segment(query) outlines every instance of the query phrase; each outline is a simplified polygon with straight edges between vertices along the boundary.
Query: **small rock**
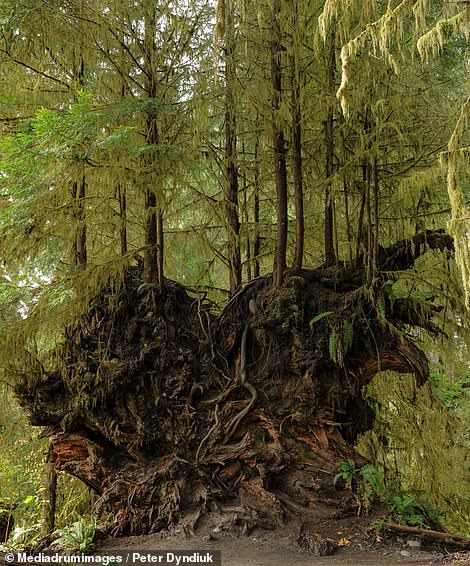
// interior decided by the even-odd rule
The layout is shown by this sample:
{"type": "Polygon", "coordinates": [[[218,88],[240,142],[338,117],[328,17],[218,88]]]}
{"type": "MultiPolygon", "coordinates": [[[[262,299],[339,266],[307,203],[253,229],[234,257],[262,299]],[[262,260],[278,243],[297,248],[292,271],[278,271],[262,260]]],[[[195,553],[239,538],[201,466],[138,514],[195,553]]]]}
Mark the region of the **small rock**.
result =
{"type": "Polygon", "coordinates": [[[414,549],[420,549],[421,547],[421,542],[417,540],[407,540],[407,546],[414,549]]]}
{"type": "Polygon", "coordinates": [[[403,550],[401,552],[400,550],[400,555],[404,557],[407,557],[408,558],[412,556],[412,553],[408,552],[410,551],[403,550]]]}

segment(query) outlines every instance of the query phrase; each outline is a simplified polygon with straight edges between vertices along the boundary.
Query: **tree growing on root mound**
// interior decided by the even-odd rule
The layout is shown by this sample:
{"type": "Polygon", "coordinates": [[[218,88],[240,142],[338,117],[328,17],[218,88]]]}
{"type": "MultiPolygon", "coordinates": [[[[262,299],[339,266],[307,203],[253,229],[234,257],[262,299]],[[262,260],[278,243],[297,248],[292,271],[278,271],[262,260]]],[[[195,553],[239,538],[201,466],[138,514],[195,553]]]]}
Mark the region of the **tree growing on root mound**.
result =
{"type": "Polygon", "coordinates": [[[273,289],[271,276],[250,281],[216,317],[206,297],[167,279],[162,293],[142,283],[140,268],[129,268],[120,289],[103,291],[93,302],[87,314],[68,328],[54,371],[32,377],[15,389],[33,424],[46,427],[44,432],[51,440],[50,459],[56,467],[80,478],[99,494],[98,509],[103,514],[113,511],[113,533],[148,533],[183,522],[190,531],[211,508],[236,509],[231,518],[245,529],[255,525],[274,527],[302,509],[329,514],[346,504],[331,487],[336,461],[355,456],[351,443],[359,432],[370,427],[372,417],[364,401],[364,389],[377,371],[388,369],[415,374],[421,383],[427,378],[427,362],[408,330],[415,327],[438,333],[431,317],[437,309],[431,302],[393,298],[387,272],[407,270],[428,247],[446,251],[453,249],[452,239],[440,231],[429,231],[380,250],[380,272],[371,286],[364,285],[364,270],[341,264],[286,276],[283,286],[273,289]]]}

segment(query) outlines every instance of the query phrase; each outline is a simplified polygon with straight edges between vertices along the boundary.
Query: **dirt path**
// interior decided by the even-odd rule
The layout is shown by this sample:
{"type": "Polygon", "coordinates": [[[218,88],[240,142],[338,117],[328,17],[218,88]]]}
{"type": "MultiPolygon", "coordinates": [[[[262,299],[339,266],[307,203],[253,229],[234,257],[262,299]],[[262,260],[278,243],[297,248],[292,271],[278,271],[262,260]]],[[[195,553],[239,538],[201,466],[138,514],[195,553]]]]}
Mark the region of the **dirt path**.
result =
{"type": "Polygon", "coordinates": [[[353,543],[350,547],[340,548],[335,555],[322,558],[315,558],[299,550],[293,533],[286,530],[285,535],[264,532],[248,536],[239,536],[223,533],[211,534],[212,540],[208,540],[208,536],[196,536],[186,539],[180,535],[166,537],[159,534],[146,536],[104,540],[100,545],[98,550],[120,551],[127,550],[139,551],[222,550],[222,566],[328,566],[348,564],[356,566],[427,566],[438,554],[421,550],[417,551],[406,550],[406,545],[380,545],[375,548],[365,548],[363,543],[353,543]]]}

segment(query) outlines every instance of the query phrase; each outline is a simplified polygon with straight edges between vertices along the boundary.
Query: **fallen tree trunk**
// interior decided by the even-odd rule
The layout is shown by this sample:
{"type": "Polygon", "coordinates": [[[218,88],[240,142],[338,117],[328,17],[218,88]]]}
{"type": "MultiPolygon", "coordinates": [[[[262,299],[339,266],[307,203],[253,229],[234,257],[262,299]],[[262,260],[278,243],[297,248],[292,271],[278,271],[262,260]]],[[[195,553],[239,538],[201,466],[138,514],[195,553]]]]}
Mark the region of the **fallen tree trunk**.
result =
{"type": "Polygon", "coordinates": [[[424,540],[432,542],[443,543],[447,545],[466,549],[470,549],[470,538],[460,535],[414,527],[392,523],[384,526],[385,530],[388,531],[412,536],[424,540]]]}
{"type": "MultiPolygon", "coordinates": [[[[332,487],[337,461],[358,457],[351,448],[353,439],[371,426],[373,417],[364,399],[364,391],[374,374],[384,369],[414,373],[421,384],[427,379],[427,359],[405,330],[414,324],[435,333],[433,305],[413,300],[397,302],[390,292],[389,273],[380,274],[373,286],[366,286],[364,270],[341,264],[286,275],[284,285],[273,290],[271,276],[256,278],[234,296],[219,315],[214,315],[212,303],[178,283],[167,280],[160,294],[142,284],[139,268],[128,269],[122,287],[116,291],[105,290],[91,303],[89,311],[65,332],[64,343],[55,353],[56,369],[45,375],[32,375],[18,385],[15,392],[33,424],[45,427],[43,434],[51,439],[50,461],[57,469],[76,475],[100,495],[96,509],[105,517],[113,517],[113,533],[148,533],[182,523],[190,530],[213,509],[236,508],[229,521],[245,530],[257,525],[274,528],[300,508],[307,514],[332,516],[352,507],[350,495],[332,487]]],[[[408,269],[427,247],[450,250],[452,239],[440,232],[430,232],[381,250],[379,263],[388,270],[408,269]]]]}

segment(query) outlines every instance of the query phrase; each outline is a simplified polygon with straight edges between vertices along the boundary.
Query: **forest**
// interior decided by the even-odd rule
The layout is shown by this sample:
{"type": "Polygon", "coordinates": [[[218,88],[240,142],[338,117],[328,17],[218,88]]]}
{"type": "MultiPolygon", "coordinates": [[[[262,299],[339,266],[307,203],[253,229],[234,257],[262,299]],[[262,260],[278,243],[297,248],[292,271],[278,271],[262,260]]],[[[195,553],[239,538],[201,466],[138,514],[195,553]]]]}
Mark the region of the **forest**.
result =
{"type": "Polygon", "coordinates": [[[29,547],[56,530],[66,540],[85,543],[99,526],[112,536],[147,534],[181,527],[190,534],[222,509],[241,533],[257,528],[274,529],[302,516],[366,516],[374,505],[382,506],[386,522],[470,536],[470,383],[469,346],[470,270],[469,155],[470,5],[466,0],[0,0],[0,542],[29,547]]]}

